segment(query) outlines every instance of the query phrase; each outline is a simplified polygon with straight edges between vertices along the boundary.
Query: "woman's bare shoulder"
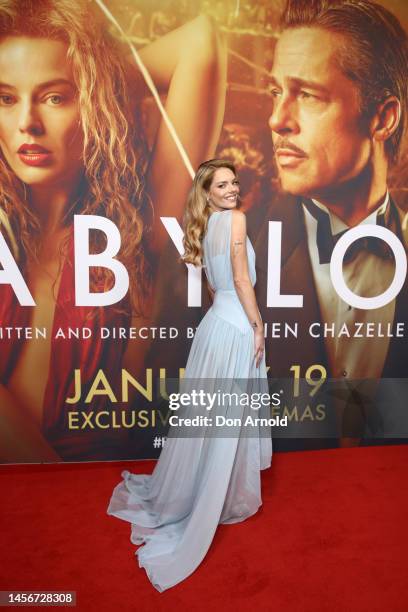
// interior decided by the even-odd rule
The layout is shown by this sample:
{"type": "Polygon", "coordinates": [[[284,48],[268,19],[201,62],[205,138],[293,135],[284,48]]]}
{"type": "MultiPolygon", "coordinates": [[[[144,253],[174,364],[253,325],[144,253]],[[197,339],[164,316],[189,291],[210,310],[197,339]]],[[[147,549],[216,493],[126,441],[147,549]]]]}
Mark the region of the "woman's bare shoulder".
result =
{"type": "Polygon", "coordinates": [[[231,209],[231,222],[233,227],[237,229],[246,229],[246,216],[244,212],[238,209],[231,209]]]}

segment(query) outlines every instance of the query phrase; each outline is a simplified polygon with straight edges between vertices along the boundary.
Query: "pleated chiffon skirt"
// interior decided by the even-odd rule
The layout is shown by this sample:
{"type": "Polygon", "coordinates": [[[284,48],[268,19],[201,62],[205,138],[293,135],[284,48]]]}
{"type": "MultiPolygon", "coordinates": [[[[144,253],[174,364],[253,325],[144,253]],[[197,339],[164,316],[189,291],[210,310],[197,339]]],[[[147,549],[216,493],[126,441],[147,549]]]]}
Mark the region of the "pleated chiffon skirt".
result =
{"type": "MultiPolygon", "coordinates": [[[[140,567],[145,569],[154,587],[161,592],[179,583],[191,574],[202,561],[211,543],[218,524],[228,524],[242,521],[255,514],[262,503],[260,471],[271,466],[272,448],[270,427],[258,425],[251,427],[246,434],[241,426],[218,428],[203,425],[194,429],[193,437],[184,437],[179,428],[172,426],[152,475],[122,473],[123,480],[114,488],[107,513],[131,523],[131,541],[136,545],[142,545],[136,552],[140,567]]],[[[254,358],[254,333],[247,319],[242,317],[243,310],[234,291],[221,291],[216,293],[214,303],[197,327],[186,366],[184,379],[180,382],[180,392],[188,392],[199,385],[209,393],[269,393],[264,356],[257,369],[254,358]]],[[[205,406],[185,406],[173,412],[183,418],[200,416],[234,418],[243,423],[248,416],[270,419],[270,405],[263,405],[257,409],[234,402],[223,404],[219,402],[210,410],[205,406]]]]}

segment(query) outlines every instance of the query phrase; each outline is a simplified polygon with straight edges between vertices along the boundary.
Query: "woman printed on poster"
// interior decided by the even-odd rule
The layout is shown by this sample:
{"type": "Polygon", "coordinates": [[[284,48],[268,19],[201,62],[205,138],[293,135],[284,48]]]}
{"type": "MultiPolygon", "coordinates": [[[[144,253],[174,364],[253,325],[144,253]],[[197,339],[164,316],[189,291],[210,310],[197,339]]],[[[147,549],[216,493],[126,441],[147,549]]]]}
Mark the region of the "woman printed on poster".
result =
{"type": "MultiPolygon", "coordinates": [[[[16,263],[36,306],[21,306],[10,284],[0,284],[0,328],[47,329],[46,338],[19,338],[13,333],[1,340],[0,393],[1,426],[0,433],[1,461],[48,461],[81,458],[104,458],[110,433],[66,434],[66,398],[71,396],[75,368],[80,368],[84,381],[90,384],[99,368],[106,367],[110,382],[117,381],[122,368],[138,360],[139,343],[56,339],[51,334],[60,326],[139,325],[149,308],[154,266],[149,265],[150,254],[157,258],[168,238],[159,217],[180,215],[191,179],[164,121],[159,123],[151,152],[146,152],[138,104],[147,91],[128,53],[108,32],[108,23],[95,4],[78,0],[5,0],[0,9],[0,213],[2,240],[16,263]],[[73,280],[73,220],[75,214],[100,215],[115,223],[121,234],[121,248],[117,258],[124,264],[131,278],[128,296],[113,307],[75,307],[73,280]],[[153,221],[149,220],[149,201],[153,208],[153,221]]],[[[201,15],[140,50],[140,57],[160,92],[166,92],[166,110],[193,166],[214,153],[222,123],[225,95],[225,52],[216,30],[209,19],[201,15]]],[[[112,274],[105,268],[90,269],[90,290],[107,291],[112,285],[112,274]]],[[[101,253],[107,244],[101,232],[90,233],[90,253],[101,253]]],[[[96,397],[98,407],[104,407],[110,398],[96,397]]],[[[115,441],[110,452],[115,455],[115,441]]]]}

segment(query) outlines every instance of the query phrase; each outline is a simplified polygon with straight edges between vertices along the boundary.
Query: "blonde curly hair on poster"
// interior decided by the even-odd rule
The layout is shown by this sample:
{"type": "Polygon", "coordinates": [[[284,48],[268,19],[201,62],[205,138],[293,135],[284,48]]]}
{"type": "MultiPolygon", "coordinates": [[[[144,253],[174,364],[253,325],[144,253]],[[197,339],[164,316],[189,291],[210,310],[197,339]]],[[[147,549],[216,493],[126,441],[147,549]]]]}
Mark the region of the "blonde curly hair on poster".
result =
{"type": "MultiPolygon", "coordinates": [[[[83,132],[83,175],[77,190],[77,195],[63,218],[64,225],[72,222],[74,214],[100,215],[109,219],[118,227],[121,237],[121,249],[118,257],[128,270],[130,277],[130,299],[133,313],[143,311],[143,299],[150,287],[150,272],[145,253],[144,234],[146,230],[143,210],[152,207],[143,186],[147,163],[146,148],[141,127],[130,90],[129,76],[124,53],[119,44],[109,33],[106,22],[93,3],[80,0],[0,0],[0,39],[12,36],[29,36],[64,41],[67,45],[67,59],[71,64],[80,110],[80,125],[83,132]]],[[[28,187],[14,174],[0,150],[0,222],[6,229],[6,239],[21,267],[28,261],[36,261],[40,242],[40,221],[30,207],[28,187]]],[[[111,287],[114,279],[111,270],[92,268],[90,281],[93,288],[97,285],[105,290],[111,287]]],[[[101,252],[107,240],[99,231],[91,234],[90,252],[101,252]]],[[[61,253],[66,254],[68,239],[61,244],[61,253]]]]}

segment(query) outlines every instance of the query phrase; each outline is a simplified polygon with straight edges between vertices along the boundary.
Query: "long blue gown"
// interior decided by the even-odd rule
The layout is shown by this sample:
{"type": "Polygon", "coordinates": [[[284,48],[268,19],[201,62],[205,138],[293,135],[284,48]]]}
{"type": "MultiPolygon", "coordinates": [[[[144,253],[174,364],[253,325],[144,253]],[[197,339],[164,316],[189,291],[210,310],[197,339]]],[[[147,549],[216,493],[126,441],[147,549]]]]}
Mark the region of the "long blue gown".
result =
{"type": "MultiPolygon", "coordinates": [[[[235,428],[235,434],[225,427],[221,434],[213,428],[194,428],[194,437],[181,437],[176,427],[171,426],[165,446],[151,475],[122,473],[123,480],[114,488],[107,513],[132,523],[131,540],[135,545],[144,544],[136,552],[140,567],[144,568],[154,587],[161,592],[179,583],[193,572],[202,561],[211,543],[218,524],[241,522],[255,513],[262,503],[261,494],[260,471],[271,466],[272,450],[270,426],[257,424],[248,435],[235,428]]],[[[254,333],[234,287],[230,254],[232,210],[212,212],[209,219],[206,234],[203,240],[203,266],[210,284],[216,290],[213,304],[197,327],[190,351],[180,392],[184,391],[198,379],[203,380],[205,389],[224,392],[249,389],[251,393],[269,393],[264,356],[257,369],[254,357],[254,333]]],[[[179,417],[214,414],[240,418],[244,421],[247,415],[265,419],[270,418],[270,405],[264,403],[257,411],[238,403],[233,406],[216,405],[216,411],[189,406],[177,411],[179,417]]],[[[248,236],[246,242],[249,271],[252,284],[256,283],[255,254],[248,236]]]]}

